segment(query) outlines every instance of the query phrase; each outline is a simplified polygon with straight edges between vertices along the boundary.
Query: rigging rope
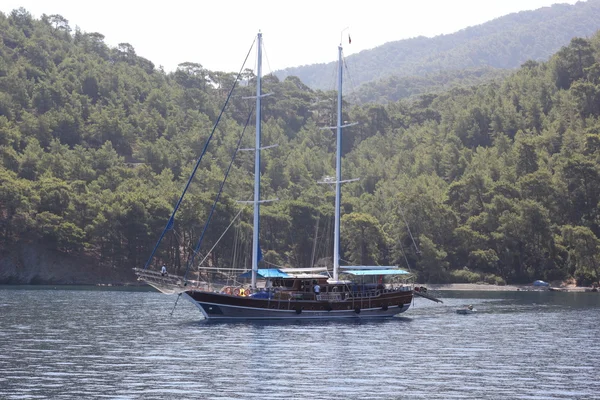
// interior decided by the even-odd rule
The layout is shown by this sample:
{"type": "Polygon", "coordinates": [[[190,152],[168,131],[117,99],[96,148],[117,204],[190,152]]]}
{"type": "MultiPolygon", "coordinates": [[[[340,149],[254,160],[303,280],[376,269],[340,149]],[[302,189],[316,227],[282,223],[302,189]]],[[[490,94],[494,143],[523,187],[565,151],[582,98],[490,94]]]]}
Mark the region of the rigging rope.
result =
{"type": "Polygon", "coordinates": [[[267,261],[263,260],[264,263],[278,268],[285,268],[284,264],[283,266],[282,266],[272,263],[271,263],[267,261]]]}
{"type": "Polygon", "coordinates": [[[211,140],[222,117],[233,93],[241,77],[242,72],[254,45],[255,39],[247,54],[245,59],[235,80],[230,91],[229,92],[224,105],[221,110],[210,134],[206,141],[203,149],[188,180],[183,192],[180,197],[174,209],[151,254],[143,269],[147,269],[153,258],[159,246],[167,231],[173,227],[175,215],[178,210],[185,195],[196,173],[201,161],[207,150],[211,140]]]}
{"type": "Polygon", "coordinates": [[[405,260],[407,267],[410,273],[411,271],[412,273],[410,265],[403,248],[402,243],[400,243],[400,249],[403,256],[405,260]]]}
{"type": "MultiPolygon", "coordinates": [[[[208,216],[202,232],[186,268],[186,271],[184,275],[184,282],[186,281],[190,266],[192,265],[196,254],[198,253],[209,224],[211,220],[221,195],[226,181],[233,165],[235,159],[240,147],[244,134],[249,123],[254,110],[252,107],[248,116],[246,123],[239,136],[236,148],[232,155],[230,163],[225,173],[224,179],[222,181],[218,192],[210,212],[208,216]]],[[[209,252],[207,256],[210,254],[209,252]]]]}
{"type": "Polygon", "coordinates": [[[401,213],[406,226],[411,239],[416,251],[416,253],[417,255],[422,254],[421,253],[416,243],[409,226],[403,211],[401,207],[399,205],[398,207],[401,213]]]}
{"type": "Polygon", "coordinates": [[[178,303],[179,298],[181,297],[181,293],[179,293],[173,308],[170,314],[170,316],[172,316],[178,303]]]}
{"type": "Polygon", "coordinates": [[[238,254],[240,238],[240,230],[239,223],[236,227],[234,238],[233,253],[232,252],[231,266],[229,274],[226,282],[229,284],[229,277],[231,277],[233,273],[233,268],[237,265],[238,259],[238,254]]]}
{"type": "Polygon", "coordinates": [[[350,71],[348,67],[347,60],[344,56],[343,59],[343,66],[346,72],[347,77],[348,75],[348,79],[350,82],[350,88],[352,88],[348,91],[350,94],[358,92],[357,91],[356,89],[357,87],[355,80],[353,79],[353,75],[350,74],[350,71]]]}
{"type": "Polygon", "coordinates": [[[203,264],[206,260],[212,251],[217,246],[221,239],[222,239],[229,229],[237,219],[243,210],[243,207],[234,218],[229,225],[222,234],[213,246],[207,253],[206,255],[199,264],[199,266],[203,264]]]}
{"type": "Polygon", "coordinates": [[[314,266],[316,251],[318,240],[318,231],[320,219],[320,212],[316,211],[318,212],[317,216],[317,220],[315,226],[315,232],[313,240],[313,246],[311,258],[311,267],[314,266]]]}

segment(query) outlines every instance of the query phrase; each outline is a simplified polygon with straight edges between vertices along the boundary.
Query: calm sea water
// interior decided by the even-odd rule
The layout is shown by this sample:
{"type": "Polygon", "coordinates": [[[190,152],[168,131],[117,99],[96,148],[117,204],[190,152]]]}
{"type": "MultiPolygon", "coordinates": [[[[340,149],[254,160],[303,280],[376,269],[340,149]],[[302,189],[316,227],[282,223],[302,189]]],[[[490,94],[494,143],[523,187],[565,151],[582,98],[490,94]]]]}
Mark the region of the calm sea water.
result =
{"type": "Polygon", "coordinates": [[[600,399],[600,293],[507,292],[438,292],[445,304],[418,299],[402,317],[383,321],[351,322],[207,323],[195,307],[182,299],[170,316],[176,298],[149,291],[95,290],[76,288],[0,287],[0,399],[335,399],[600,399]],[[457,315],[454,310],[472,303],[478,311],[470,315],[457,315]]]}

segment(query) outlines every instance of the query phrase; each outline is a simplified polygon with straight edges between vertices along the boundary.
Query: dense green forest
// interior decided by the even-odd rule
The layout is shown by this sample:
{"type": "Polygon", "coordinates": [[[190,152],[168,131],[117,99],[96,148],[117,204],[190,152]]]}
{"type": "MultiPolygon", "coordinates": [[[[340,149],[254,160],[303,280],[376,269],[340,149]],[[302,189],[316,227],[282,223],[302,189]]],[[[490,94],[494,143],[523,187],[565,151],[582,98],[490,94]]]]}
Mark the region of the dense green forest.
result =
{"type": "MultiPolygon", "coordinates": [[[[534,279],[559,280],[575,277],[581,285],[598,279],[600,256],[600,167],[600,33],[588,39],[576,37],[545,63],[530,61],[500,83],[454,88],[449,91],[381,105],[346,105],[344,119],[361,123],[344,131],[344,178],[360,177],[360,181],[343,186],[342,258],[350,263],[409,265],[422,282],[475,281],[527,283],[534,279]]],[[[102,34],[73,31],[62,15],[43,15],[38,21],[22,8],[0,18],[0,251],[4,256],[21,243],[32,243],[62,252],[67,257],[83,254],[92,255],[104,269],[142,267],[162,231],[237,75],[205,70],[199,63],[182,63],[174,73],[164,73],[124,42],[116,48],[106,47],[102,34]]],[[[280,144],[264,153],[261,167],[263,199],[278,197],[280,201],[261,207],[261,244],[266,263],[303,267],[332,261],[333,190],[316,182],[334,173],[335,135],[320,128],[335,125],[335,93],[310,89],[296,77],[264,79],[264,91],[274,94],[264,99],[263,145],[280,144]]],[[[252,74],[247,69],[239,83],[240,89],[220,123],[197,177],[155,259],[182,271],[198,238],[241,134],[244,147],[253,147],[253,132],[243,132],[252,111],[252,74]]],[[[226,233],[207,261],[213,266],[250,265],[250,209],[236,202],[251,197],[253,161],[252,152],[239,152],[201,250],[204,255],[226,233]]]]}
{"type": "MultiPolygon", "coordinates": [[[[358,99],[364,102],[381,102],[394,101],[414,94],[413,86],[422,84],[410,82],[421,77],[429,79],[433,75],[437,85],[442,84],[447,87],[457,75],[461,75],[465,69],[476,70],[486,67],[496,69],[515,69],[528,60],[546,61],[573,37],[589,37],[596,32],[600,18],[600,0],[588,0],[573,4],[557,4],[535,10],[510,14],[482,24],[464,29],[455,33],[428,38],[420,37],[386,43],[373,49],[362,51],[346,58],[352,72],[351,78],[358,99]]],[[[333,88],[330,77],[336,62],[287,68],[275,73],[280,79],[295,75],[311,88],[327,90],[333,88]]],[[[473,80],[479,77],[471,72],[469,78],[473,80]]],[[[485,81],[490,76],[483,74],[480,80],[485,81]]]]}
{"type": "Polygon", "coordinates": [[[506,69],[499,69],[488,67],[478,67],[467,69],[442,71],[438,73],[432,73],[421,76],[403,76],[395,75],[365,83],[346,95],[350,102],[359,104],[374,103],[386,104],[404,99],[412,100],[416,97],[426,94],[443,92],[459,86],[467,86],[483,84],[501,80],[514,72],[506,69]]]}

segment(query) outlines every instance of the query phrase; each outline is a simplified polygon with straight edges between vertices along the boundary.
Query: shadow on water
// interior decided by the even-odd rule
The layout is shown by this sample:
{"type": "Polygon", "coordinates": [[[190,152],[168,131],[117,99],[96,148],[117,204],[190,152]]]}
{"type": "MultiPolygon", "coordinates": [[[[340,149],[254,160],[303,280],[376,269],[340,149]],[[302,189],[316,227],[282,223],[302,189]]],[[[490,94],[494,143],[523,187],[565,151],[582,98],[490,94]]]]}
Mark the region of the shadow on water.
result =
{"type": "Polygon", "coordinates": [[[329,320],[307,319],[271,320],[213,320],[187,321],[180,324],[182,326],[226,326],[230,325],[235,327],[244,326],[262,327],[269,326],[284,326],[288,327],[295,326],[303,327],[346,326],[384,326],[392,324],[405,323],[413,322],[413,319],[408,317],[390,317],[392,318],[374,319],[373,318],[367,319],[341,319],[329,320]]]}

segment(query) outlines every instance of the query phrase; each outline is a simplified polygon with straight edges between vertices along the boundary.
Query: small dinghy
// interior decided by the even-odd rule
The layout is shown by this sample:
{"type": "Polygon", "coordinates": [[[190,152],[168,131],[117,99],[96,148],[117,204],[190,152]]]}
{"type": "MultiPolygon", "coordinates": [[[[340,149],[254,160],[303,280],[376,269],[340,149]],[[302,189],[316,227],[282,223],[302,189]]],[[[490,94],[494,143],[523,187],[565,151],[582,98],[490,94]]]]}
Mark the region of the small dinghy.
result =
{"type": "Polygon", "coordinates": [[[463,309],[457,309],[456,312],[458,314],[464,314],[462,315],[470,314],[474,313],[476,310],[472,307],[474,306],[470,305],[469,306],[463,309]]]}

